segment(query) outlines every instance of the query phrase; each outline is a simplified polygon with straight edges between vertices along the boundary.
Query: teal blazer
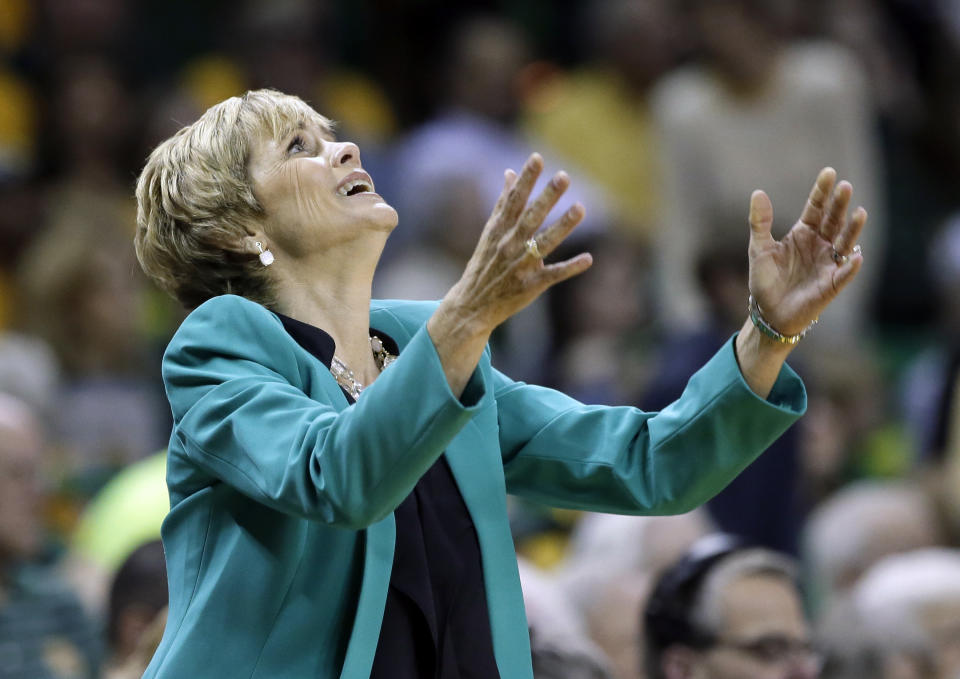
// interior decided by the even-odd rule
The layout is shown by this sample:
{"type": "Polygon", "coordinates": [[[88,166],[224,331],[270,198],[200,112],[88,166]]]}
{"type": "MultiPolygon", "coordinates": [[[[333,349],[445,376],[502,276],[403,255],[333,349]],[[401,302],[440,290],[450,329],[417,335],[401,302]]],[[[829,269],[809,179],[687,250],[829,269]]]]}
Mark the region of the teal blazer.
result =
{"type": "Polygon", "coordinates": [[[360,679],[368,677],[376,648],[393,562],[395,523],[392,513],[438,457],[444,453],[476,528],[481,553],[495,657],[503,678],[533,679],[528,634],[506,504],[508,491],[554,506],[630,514],[685,513],[716,494],[806,410],[806,395],[800,379],[785,366],[767,401],[756,396],[741,378],[731,340],[694,376],[680,399],[657,414],[631,408],[587,406],[553,390],[516,382],[495,370],[486,351],[459,400],[452,394],[425,325],[435,303],[374,301],[369,325],[396,339],[401,355],[351,407],[328,370],[286,333],[277,316],[259,304],[229,294],[208,301],[188,315],[164,354],[162,374],[174,417],[166,471],[172,508],[162,527],[171,596],[166,631],[145,677],[360,679]]]}

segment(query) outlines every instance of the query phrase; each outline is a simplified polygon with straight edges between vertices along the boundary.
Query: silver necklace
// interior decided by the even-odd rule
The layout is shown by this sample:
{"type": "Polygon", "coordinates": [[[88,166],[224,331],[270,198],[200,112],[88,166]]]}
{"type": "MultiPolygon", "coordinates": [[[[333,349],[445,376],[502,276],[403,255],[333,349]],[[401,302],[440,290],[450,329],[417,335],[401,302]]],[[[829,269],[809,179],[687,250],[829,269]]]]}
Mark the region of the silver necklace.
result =
{"type": "MultiPolygon", "coordinates": [[[[338,357],[334,355],[331,362],[330,371],[333,376],[341,387],[356,401],[367,386],[357,380],[353,371],[338,357]]],[[[396,360],[396,356],[388,352],[379,338],[372,335],[369,339],[374,358],[379,371],[381,372],[396,360]]]]}

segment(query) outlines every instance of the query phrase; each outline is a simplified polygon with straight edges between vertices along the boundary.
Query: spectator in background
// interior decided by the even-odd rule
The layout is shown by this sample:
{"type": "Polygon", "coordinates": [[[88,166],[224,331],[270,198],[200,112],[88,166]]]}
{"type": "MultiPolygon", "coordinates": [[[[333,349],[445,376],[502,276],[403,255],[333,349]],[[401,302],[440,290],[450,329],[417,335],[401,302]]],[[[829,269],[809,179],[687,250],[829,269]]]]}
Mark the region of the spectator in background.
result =
{"type": "Polygon", "coordinates": [[[844,45],[856,54],[867,73],[871,99],[875,104],[882,121],[889,132],[901,134],[916,127],[919,123],[923,108],[922,94],[914,74],[917,67],[917,55],[912,54],[903,34],[907,28],[895,24],[888,4],[877,0],[819,0],[819,5],[813,14],[823,22],[821,28],[827,37],[844,45]]]}
{"type": "MultiPolygon", "coordinates": [[[[397,202],[409,238],[422,234],[422,229],[432,223],[437,203],[452,192],[475,197],[478,206],[492,205],[501,191],[503,167],[521,167],[532,145],[515,128],[521,107],[517,80],[519,72],[532,60],[532,50],[525,35],[513,24],[496,16],[473,16],[461,22],[454,30],[448,45],[443,79],[440,85],[443,95],[436,115],[399,142],[395,154],[395,182],[386,198],[397,202]]],[[[581,228],[587,232],[606,222],[602,206],[606,201],[594,198],[596,192],[589,188],[589,183],[571,173],[572,187],[547,218],[548,222],[578,200],[592,209],[581,228]]],[[[481,214],[474,223],[481,223],[485,216],[481,214]]],[[[547,154],[544,162],[555,164],[547,154]]]]}
{"type": "Polygon", "coordinates": [[[114,212],[92,201],[85,203],[86,209],[66,213],[34,242],[21,264],[21,286],[28,311],[27,327],[51,343],[62,367],[62,380],[54,406],[57,415],[53,432],[64,451],[63,470],[85,501],[119,467],[139,459],[165,445],[166,414],[159,388],[148,376],[147,345],[144,338],[141,312],[143,277],[135,271],[135,260],[128,243],[127,225],[114,212]]]}
{"type": "Polygon", "coordinates": [[[642,627],[637,611],[641,609],[652,583],[661,572],[683,556],[696,541],[714,530],[705,511],[699,509],[676,516],[636,517],[588,513],[575,525],[570,542],[568,559],[557,571],[555,577],[566,596],[585,620],[591,636],[610,660],[613,673],[618,679],[637,679],[642,659],[642,627]]]}
{"type": "Polygon", "coordinates": [[[604,263],[563,287],[551,291],[548,298],[551,327],[551,385],[585,402],[610,405],[636,402],[656,363],[650,358],[655,354],[654,339],[649,331],[651,309],[647,253],[621,234],[609,233],[591,239],[587,246],[597,261],[604,263]]]}
{"type": "Polygon", "coordinates": [[[607,583],[618,577],[640,572],[653,578],[682,556],[696,541],[715,529],[706,514],[701,508],[684,514],[673,516],[626,516],[591,513],[586,513],[573,529],[569,545],[567,560],[556,570],[556,578],[562,585],[567,597],[581,614],[588,613],[607,583]]]}
{"type": "Polygon", "coordinates": [[[952,415],[959,401],[958,380],[960,376],[960,212],[947,220],[931,244],[928,257],[930,274],[934,284],[938,314],[937,323],[939,329],[935,344],[915,358],[908,367],[900,393],[902,411],[922,456],[933,463],[942,460],[950,453],[952,415]]]}
{"type": "MultiPolygon", "coordinates": [[[[72,521],[82,505],[117,468],[165,445],[168,418],[154,360],[148,360],[150,348],[145,337],[144,284],[129,244],[136,218],[125,168],[136,127],[134,99],[116,63],[81,46],[101,35],[85,13],[75,43],[67,41],[61,47],[80,50],[78,54],[51,67],[54,94],[50,102],[50,131],[45,139],[52,147],[50,167],[53,175],[44,192],[45,218],[18,262],[17,287],[21,297],[20,321],[25,329],[48,341],[59,361],[62,377],[51,411],[56,413],[51,432],[60,451],[65,523],[72,521]]],[[[53,2],[48,9],[59,30],[70,30],[60,15],[63,3],[53,2]]],[[[96,3],[106,12],[120,11],[112,1],[96,3]]]]}
{"type": "Polygon", "coordinates": [[[904,430],[887,415],[888,387],[881,374],[877,356],[869,345],[845,356],[842,347],[846,344],[836,344],[828,351],[822,351],[805,363],[808,380],[809,405],[806,417],[796,426],[799,450],[800,480],[804,509],[810,508],[829,497],[849,482],[865,478],[897,478],[907,476],[914,471],[916,462],[914,450],[904,430]]]}
{"type": "MultiPolygon", "coordinates": [[[[379,85],[368,76],[337,61],[334,49],[342,38],[336,34],[338,27],[333,21],[334,4],[305,0],[276,0],[272,2],[248,0],[240,3],[237,21],[240,38],[230,43],[237,62],[242,63],[253,87],[268,87],[300,96],[319,110],[325,110],[338,124],[338,134],[351,139],[364,148],[364,164],[372,169],[374,176],[380,176],[385,145],[396,132],[398,123],[391,105],[379,85]]],[[[242,93],[242,88],[204,102],[200,112],[224,98],[242,93]]]]}
{"type": "Polygon", "coordinates": [[[524,124],[526,129],[548,144],[562,159],[583,172],[608,193],[613,222],[630,238],[648,243],[661,222],[659,150],[648,101],[651,88],[676,61],[683,39],[682,25],[672,4],[666,0],[602,0],[585,4],[583,21],[587,62],[569,73],[555,73],[538,83],[525,102],[524,124]]]}
{"type": "Polygon", "coordinates": [[[42,421],[47,422],[55,415],[55,400],[60,379],[59,364],[53,351],[46,342],[35,336],[21,332],[9,331],[0,333],[0,392],[6,393],[24,402],[42,421]]]}
{"type": "MultiPolygon", "coordinates": [[[[126,677],[129,664],[140,660],[138,650],[159,615],[164,617],[168,599],[167,575],[162,545],[159,539],[147,543],[138,548],[126,559],[117,572],[110,589],[107,634],[110,652],[105,671],[107,679],[126,677]]],[[[142,676],[155,647],[146,656],[136,676],[142,676]]],[[[159,643],[158,635],[155,643],[159,643]]]]}
{"type": "Polygon", "coordinates": [[[170,507],[166,481],[166,451],[163,450],[128,466],[111,478],[85,508],[76,525],[63,569],[87,606],[101,615],[107,612],[109,586],[117,572],[134,551],[145,544],[160,539],[161,525],[170,507]]]}
{"type": "MultiPolygon", "coordinates": [[[[830,43],[790,43],[780,35],[774,21],[772,4],[761,0],[693,0],[691,18],[698,32],[705,61],[671,74],[662,81],[653,98],[653,112],[661,134],[665,187],[664,227],[657,230],[657,260],[664,317],[673,327],[693,324],[704,319],[704,301],[697,291],[693,254],[715,224],[713,216],[741,213],[739,197],[758,186],[768,192],[775,204],[797,193],[815,167],[833,163],[842,174],[849,175],[858,191],[857,199],[877,220],[863,244],[865,251],[879,258],[885,229],[879,193],[877,156],[873,134],[874,112],[859,64],[847,51],[830,43]]],[[[875,270],[854,285],[851,295],[826,312],[802,353],[842,337],[861,336],[867,317],[872,286],[879,271],[875,270]]],[[[742,238],[741,220],[725,225],[724,234],[735,240],[742,238]]]]}
{"type": "Polygon", "coordinates": [[[831,616],[820,632],[827,658],[823,679],[860,679],[867,676],[882,679],[956,679],[960,674],[960,563],[960,551],[949,549],[923,549],[885,558],[872,567],[855,586],[848,601],[842,602],[843,614],[831,616]]]}
{"type": "Polygon", "coordinates": [[[583,619],[567,596],[562,584],[523,559],[518,559],[518,565],[531,642],[534,679],[612,679],[608,661],[601,650],[590,640],[583,619]]]}
{"type": "Polygon", "coordinates": [[[803,614],[795,564],[788,557],[768,550],[748,548],[722,534],[715,534],[700,541],[679,561],[664,573],[655,586],[644,610],[647,679],[813,679],[818,676],[819,659],[811,648],[809,630],[803,614]]]}
{"type": "Polygon", "coordinates": [[[51,567],[40,562],[44,534],[40,516],[42,499],[40,469],[44,444],[40,424],[25,404],[8,395],[0,393],[0,675],[5,679],[92,679],[97,676],[99,657],[98,630],[86,616],[77,600],[55,574],[51,567]]]}
{"type": "Polygon", "coordinates": [[[642,642],[643,636],[642,616],[637,615],[637,610],[642,610],[652,584],[650,574],[635,572],[623,576],[610,578],[600,592],[587,614],[587,624],[590,635],[609,659],[613,676],[617,679],[635,679],[646,676],[642,669],[645,665],[644,650],[642,642]]]}
{"type": "MultiPolygon", "coordinates": [[[[377,272],[374,295],[388,298],[436,299],[442,297],[458,276],[473,250],[480,224],[484,224],[488,208],[499,196],[504,168],[521,167],[533,144],[514,128],[520,108],[516,76],[530,60],[532,51],[523,32],[502,18],[470,17],[453,30],[445,62],[444,77],[440,85],[444,93],[437,115],[402,139],[396,146],[390,184],[377,183],[385,199],[397,208],[405,221],[384,254],[384,266],[377,272]]],[[[545,304],[541,299],[510,320],[493,338],[500,368],[521,380],[546,382],[550,360],[542,348],[550,344],[545,304]]],[[[548,224],[578,200],[590,209],[573,241],[607,224],[601,197],[571,170],[572,186],[546,218],[548,224]]],[[[544,160],[553,165],[548,153],[544,160]]]]}
{"type": "Polygon", "coordinates": [[[885,556],[943,544],[945,536],[932,501],[921,485],[907,481],[861,481],[843,488],[814,509],[808,521],[805,538],[807,559],[816,587],[817,599],[828,601],[848,592],[868,569],[885,556]]]}

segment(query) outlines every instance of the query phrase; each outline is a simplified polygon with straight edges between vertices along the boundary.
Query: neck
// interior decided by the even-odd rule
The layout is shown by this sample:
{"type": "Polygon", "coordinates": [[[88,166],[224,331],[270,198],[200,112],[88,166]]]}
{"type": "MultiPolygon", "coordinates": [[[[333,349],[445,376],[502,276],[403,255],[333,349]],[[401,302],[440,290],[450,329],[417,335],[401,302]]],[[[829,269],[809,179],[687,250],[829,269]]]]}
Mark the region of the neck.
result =
{"type": "Polygon", "coordinates": [[[360,381],[367,385],[379,373],[371,351],[369,339],[369,315],[373,274],[383,243],[377,249],[366,243],[367,248],[353,247],[333,248],[317,256],[297,259],[279,256],[275,265],[276,271],[278,311],[293,318],[322,329],[331,335],[336,345],[336,355],[352,370],[360,381]]]}

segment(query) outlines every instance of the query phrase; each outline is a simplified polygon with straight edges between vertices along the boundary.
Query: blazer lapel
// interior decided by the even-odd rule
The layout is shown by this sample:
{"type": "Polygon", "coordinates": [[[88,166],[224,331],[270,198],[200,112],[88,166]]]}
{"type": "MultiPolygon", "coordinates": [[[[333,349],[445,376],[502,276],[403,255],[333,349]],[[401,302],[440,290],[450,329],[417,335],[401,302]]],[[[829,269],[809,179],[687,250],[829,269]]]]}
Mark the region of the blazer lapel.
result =
{"type": "MultiPolygon", "coordinates": [[[[510,532],[505,499],[505,485],[495,428],[481,427],[485,414],[495,418],[495,403],[491,404],[467,425],[449,445],[445,454],[456,482],[475,526],[483,560],[483,572],[495,657],[502,674],[509,669],[512,677],[517,677],[518,668],[529,667],[530,648],[526,616],[522,604],[523,599],[512,536],[510,532]]],[[[517,679],[533,679],[525,673],[517,679]]]]}

